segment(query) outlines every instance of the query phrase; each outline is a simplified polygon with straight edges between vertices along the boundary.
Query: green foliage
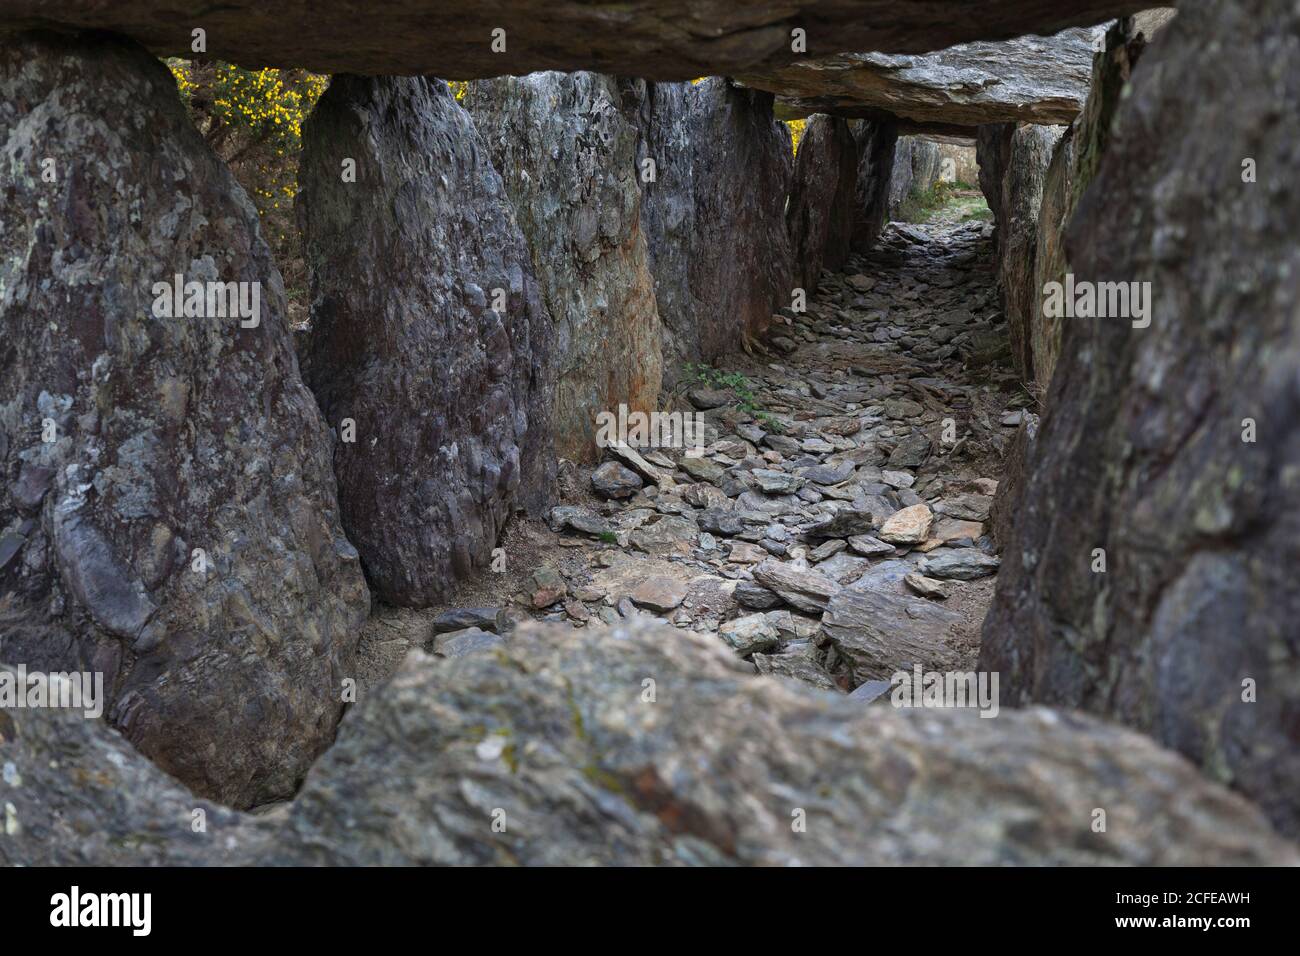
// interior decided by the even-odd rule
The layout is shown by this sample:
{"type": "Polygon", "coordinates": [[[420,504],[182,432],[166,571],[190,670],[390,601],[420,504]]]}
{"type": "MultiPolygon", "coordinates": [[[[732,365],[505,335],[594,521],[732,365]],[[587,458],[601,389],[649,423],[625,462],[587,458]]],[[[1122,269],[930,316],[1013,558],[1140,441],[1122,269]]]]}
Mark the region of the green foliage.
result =
{"type": "Polygon", "coordinates": [[[685,371],[701,384],[713,389],[726,389],[736,396],[736,407],[745,411],[767,424],[774,431],[784,431],[785,426],[762,410],[749,379],[739,372],[724,372],[705,363],[689,363],[685,363],[685,371]]]}
{"type": "Polygon", "coordinates": [[[219,61],[191,61],[172,59],[167,62],[178,84],[178,88],[205,140],[238,174],[263,216],[291,202],[296,193],[297,155],[301,148],[301,126],[328,84],[330,78],[300,70],[251,70],[219,61]]]}
{"type": "Polygon", "coordinates": [[[913,188],[900,206],[895,218],[903,222],[921,224],[937,220],[961,222],[972,220],[990,220],[992,215],[982,195],[978,190],[965,182],[936,182],[929,190],[913,188]]]}
{"type": "Polygon", "coordinates": [[[302,125],[327,87],[330,78],[300,70],[250,70],[220,61],[172,59],[167,61],[192,120],[207,144],[227,165],[257,207],[263,233],[283,276],[290,305],[291,321],[304,310],[306,280],[292,208],[298,189],[298,165],[302,144],[302,125]]]}

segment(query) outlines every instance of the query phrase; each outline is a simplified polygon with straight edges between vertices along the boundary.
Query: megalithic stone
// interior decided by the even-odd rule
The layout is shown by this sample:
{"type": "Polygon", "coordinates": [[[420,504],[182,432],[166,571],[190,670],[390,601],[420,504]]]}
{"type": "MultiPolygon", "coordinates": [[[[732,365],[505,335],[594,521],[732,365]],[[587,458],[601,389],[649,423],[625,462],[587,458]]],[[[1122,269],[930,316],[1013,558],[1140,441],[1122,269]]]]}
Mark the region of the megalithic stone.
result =
{"type": "Polygon", "coordinates": [[[629,410],[649,412],[657,408],[663,365],[660,323],[640,215],[642,197],[637,164],[638,128],[622,103],[624,88],[615,78],[594,73],[537,73],[522,77],[504,77],[470,84],[467,103],[512,203],[531,252],[544,303],[554,323],[555,386],[552,407],[552,425],[557,453],[576,462],[597,460],[596,416],[626,406],[629,410]]]}
{"type": "MultiPolygon", "coordinates": [[[[971,707],[895,707],[891,696],[872,704],[777,677],[758,677],[717,639],[635,618],[613,628],[526,624],[508,640],[444,660],[413,650],[389,683],[357,703],[288,811],[271,815],[237,814],[204,804],[149,765],[103,725],[66,710],[0,710],[0,764],[21,786],[6,788],[0,862],[11,865],[404,865],[427,864],[592,865],[1295,865],[1300,856],[1250,802],[1201,776],[1186,760],[1130,730],[1084,715],[1041,708],[997,713],[971,707]],[[210,830],[196,834],[190,824],[200,810],[210,830]],[[1107,812],[1107,829],[1094,829],[1098,807],[1107,812]]],[[[13,673],[0,662],[0,685],[13,673]]]]}
{"type": "Polygon", "coordinates": [[[808,119],[795,162],[786,216],[795,278],[810,296],[816,288],[823,269],[838,271],[848,259],[858,213],[856,196],[858,183],[859,147],[849,121],[824,115],[816,115],[808,119]]]}
{"type": "Polygon", "coordinates": [[[20,545],[0,573],[0,591],[17,593],[67,626],[61,638],[0,633],[0,659],[50,670],[85,669],[104,674],[111,720],[131,742],[198,793],[241,807],[288,796],[333,735],[369,598],[356,552],[339,526],[328,431],[299,371],[285,317],[284,291],[252,204],[188,119],[168,69],[141,48],[121,40],[25,35],[0,43],[0,472],[0,524],[20,545]],[[176,276],[185,295],[176,315],[176,276]]]}
{"type": "Polygon", "coordinates": [[[1148,314],[1065,320],[1061,350],[984,634],[980,668],[1000,671],[1012,703],[1046,703],[1093,711],[1140,728],[1259,803],[1282,833],[1300,835],[1300,575],[1300,323],[1300,195],[1294,175],[1300,148],[1292,118],[1300,108],[1300,9],[1267,0],[1187,0],[1141,56],[1116,113],[1110,143],[1068,229],[1066,247],[1075,289],[1083,283],[1151,283],[1148,314]]]}
{"type": "Polygon", "coordinates": [[[437,602],[471,571],[487,567],[506,521],[517,507],[541,508],[556,469],[549,422],[551,322],[543,306],[529,251],[499,177],[468,115],[442,81],[428,77],[336,77],[305,124],[298,201],[311,284],[312,329],[307,336],[307,377],[331,426],[348,430],[334,454],[343,522],[377,594],[392,604],[420,607],[437,602]],[[356,177],[343,175],[350,160],[356,177]]]}
{"type": "Polygon", "coordinates": [[[772,116],[772,96],[763,92],[738,88],[722,77],[712,77],[697,85],[689,127],[693,145],[695,228],[690,275],[690,285],[703,358],[708,362],[765,333],[777,308],[790,305],[794,271],[785,219],[785,206],[792,178],[793,160],[789,130],[772,116]]]}

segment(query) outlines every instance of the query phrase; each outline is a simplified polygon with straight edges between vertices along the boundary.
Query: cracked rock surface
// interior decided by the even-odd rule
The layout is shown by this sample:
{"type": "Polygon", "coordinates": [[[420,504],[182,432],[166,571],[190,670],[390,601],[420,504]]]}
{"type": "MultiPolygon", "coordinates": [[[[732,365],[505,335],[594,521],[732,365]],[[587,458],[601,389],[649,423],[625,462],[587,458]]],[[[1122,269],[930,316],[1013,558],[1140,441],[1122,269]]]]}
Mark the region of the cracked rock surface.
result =
{"type": "Polygon", "coordinates": [[[224,165],[210,152],[185,113],[168,70],[138,46],[122,41],[30,37],[0,46],[0,161],[7,173],[0,195],[0,324],[6,332],[0,350],[0,549],[3,588],[65,623],[73,637],[53,640],[14,633],[0,634],[0,655],[48,670],[87,669],[104,673],[110,718],[135,745],[199,793],[240,807],[291,794],[314,758],[329,744],[342,709],[341,688],[371,603],[357,555],[340,524],[327,428],[301,376],[287,324],[282,281],[260,233],[256,210],[224,165]],[[155,317],[154,283],[171,283],[178,273],[187,282],[246,283],[247,305],[260,289],[256,326],[237,317],[155,317]],[[42,178],[43,157],[54,159],[55,182],[42,178]]]}
{"type": "Polygon", "coordinates": [[[0,727],[1,797],[11,824],[0,837],[0,859],[8,863],[122,862],[121,845],[143,844],[144,861],[283,864],[725,865],[1020,864],[1295,864],[1298,855],[1244,799],[1200,777],[1186,761],[1132,732],[1096,720],[1037,708],[984,719],[972,710],[893,709],[742,672],[740,662],[715,639],[632,620],[611,628],[524,627],[503,647],[444,661],[413,652],[389,684],[346,716],[337,743],[315,767],[294,803],[262,818],[212,810],[206,833],[192,833],[185,794],[118,742],[103,724],[49,711],[21,711],[0,727]],[[1093,807],[1107,808],[1107,832],[1092,831],[1093,807]]]}

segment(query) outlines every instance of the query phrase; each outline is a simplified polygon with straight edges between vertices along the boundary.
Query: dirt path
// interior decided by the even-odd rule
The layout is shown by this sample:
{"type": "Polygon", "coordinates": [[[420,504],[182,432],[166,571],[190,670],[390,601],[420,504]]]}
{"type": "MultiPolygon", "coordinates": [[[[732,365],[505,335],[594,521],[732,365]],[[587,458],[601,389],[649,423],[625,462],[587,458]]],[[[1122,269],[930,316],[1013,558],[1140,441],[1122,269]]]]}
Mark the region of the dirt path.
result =
{"type": "Polygon", "coordinates": [[[463,585],[447,608],[415,611],[378,607],[363,638],[363,684],[385,679],[411,645],[453,655],[494,643],[512,616],[567,621],[575,626],[647,613],[688,629],[716,634],[762,671],[780,673],[824,687],[849,691],[870,679],[883,679],[903,660],[938,668],[972,668],[996,570],[984,524],[1015,410],[1028,402],[1006,370],[1007,342],[993,284],[992,242],[983,223],[940,221],[927,225],[890,225],[876,250],[823,281],[805,312],[786,319],[767,340],[768,354],[739,354],[718,369],[699,369],[694,382],[665,398],[671,410],[702,412],[708,439],[702,458],[688,457],[681,448],[644,448],[638,462],[611,460],[596,469],[562,468],[561,501],[549,523],[515,520],[502,543],[504,570],[483,573],[463,585]],[[502,613],[446,614],[466,608],[502,609],[502,613]]]}

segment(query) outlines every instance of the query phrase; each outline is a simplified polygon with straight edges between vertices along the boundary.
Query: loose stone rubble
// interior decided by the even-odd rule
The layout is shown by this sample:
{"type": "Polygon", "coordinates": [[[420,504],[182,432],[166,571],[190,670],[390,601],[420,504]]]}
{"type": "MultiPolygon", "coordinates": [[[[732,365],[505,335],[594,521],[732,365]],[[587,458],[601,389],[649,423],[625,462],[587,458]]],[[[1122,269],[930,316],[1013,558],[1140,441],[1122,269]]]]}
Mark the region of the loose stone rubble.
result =
{"type": "Polygon", "coordinates": [[[1192,0],[1135,72],[1136,58],[1170,10],[1094,28],[1129,1],[910,5],[795,0],[782,9],[667,3],[589,4],[504,0],[446,22],[438,5],[398,2],[357,45],[350,6],[322,0],[308,22],[244,5],[0,1],[0,325],[0,603],[0,691],[31,666],[105,672],[107,721],[53,708],[0,707],[0,864],[1297,864],[1295,600],[1295,248],[1295,139],[1297,9],[1273,2],[1192,0]],[[340,70],[308,126],[299,200],[314,313],[295,354],[280,276],[247,198],[188,122],[167,72],[139,45],[180,54],[200,13],[213,28],[214,55],[340,70]],[[1037,289],[1076,270],[1085,279],[1149,278],[1162,295],[1143,325],[1047,322],[1037,289]],[[225,334],[179,313],[183,276],[266,288],[261,313],[225,334]],[[626,414],[690,417],[693,440],[600,442],[596,422],[626,414]],[[980,180],[994,223],[964,193],[922,226],[884,221],[925,214],[939,177],[980,180]],[[919,692],[926,674],[943,690],[978,669],[979,704],[961,708],[919,692]],[[142,290],[175,277],[177,313],[149,316],[142,290]],[[977,146],[980,167],[945,172],[939,139],[977,146]],[[510,69],[482,36],[499,13],[513,16],[510,69]],[[825,109],[809,125],[796,163],[783,117],[825,109]],[[359,191],[339,193],[336,150],[360,162],[359,191]],[[470,78],[467,113],[429,70],[470,78]],[[107,27],[129,36],[19,33],[32,27],[107,27]],[[943,46],[1081,24],[1057,36],[943,46]],[[54,180],[35,174],[47,151],[62,157],[54,180]],[[502,76],[542,66],[607,71],[502,76]],[[428,44],[413,23],[446,31],[428,44]]]}
{"type": "Polygon", "coordinates": [[[825,273],[805,312],[779,316],[764,354],[728,364],[726,374],[743,377],[744,386],[714,387],[703,382],[687,391],[704,416],[710,439],[699,458],[673,448],[641,450],[659,462],[647,475],[634,474],[618,451],[591,472],[592,506],[556,506],[550,526],[580,547],[555,564],[563,584],[521,593],[521,604],[547,619],[581,624],[653,616],[716,638],[762,671],[844,691],[916,664],[970,665],[976,652],[976,631],[998,564],[986,528],[1001,455],[1016,430],[1001,423],[1005,413],[1018,407],[1008,372],[998,370],[1006,335],[993,285],[993,246],[983,222],[930,227],[891,225],[872,254],[852,257],[843,273],[825,273]],[[593,585],[590,600],[564,603],[563,596],[593,585]]]}

